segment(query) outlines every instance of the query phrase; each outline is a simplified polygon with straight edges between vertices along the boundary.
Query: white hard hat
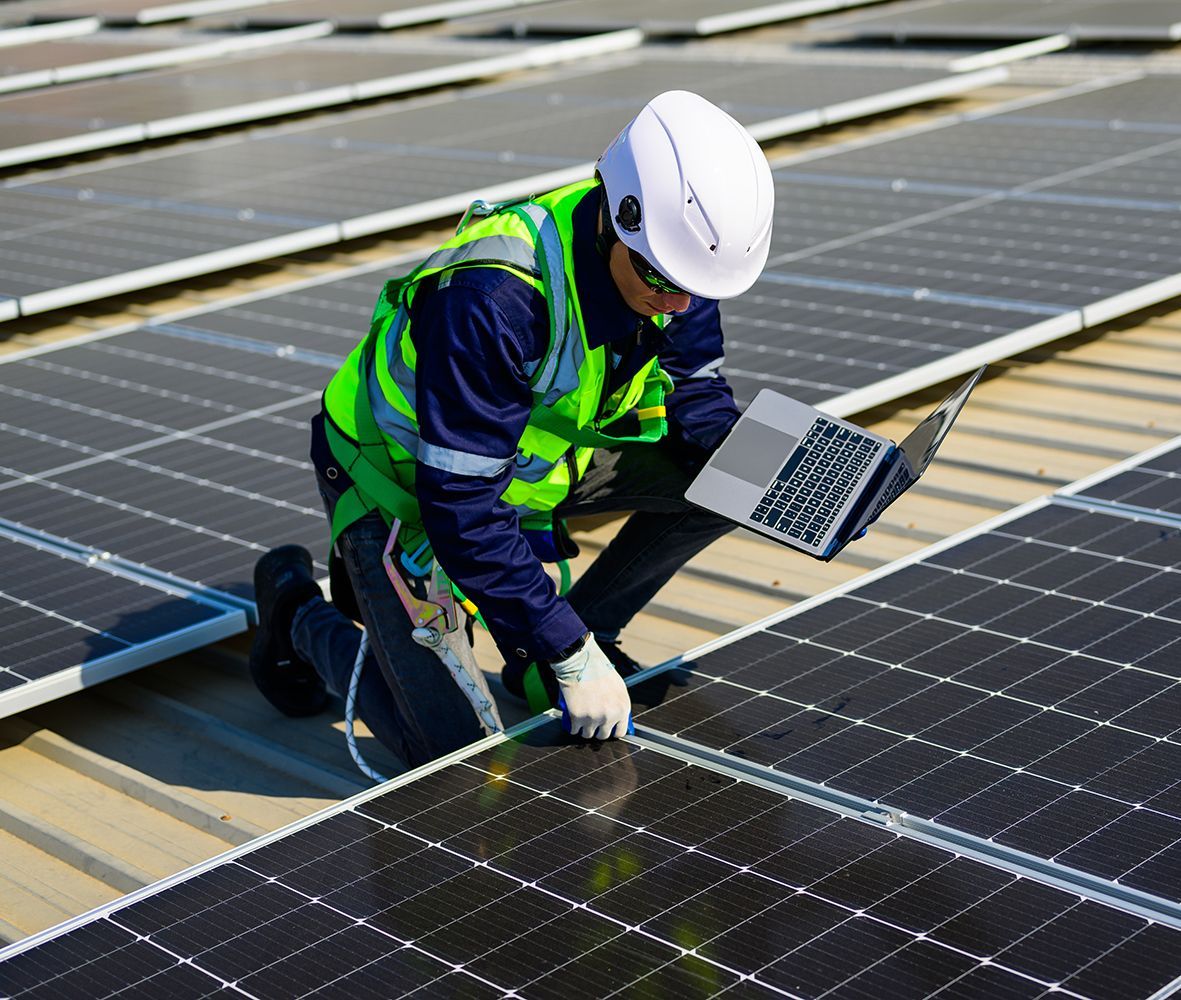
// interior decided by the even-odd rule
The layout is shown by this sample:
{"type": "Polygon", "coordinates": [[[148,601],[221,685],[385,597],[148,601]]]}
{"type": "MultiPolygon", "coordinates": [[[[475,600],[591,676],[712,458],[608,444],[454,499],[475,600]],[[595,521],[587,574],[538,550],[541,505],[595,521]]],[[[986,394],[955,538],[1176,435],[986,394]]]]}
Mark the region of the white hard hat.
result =
{"type": "Polygon", "coordinates": [[[605,213],[620,240],[678,288],[706,298],[721,299],[739,295],[750,287],[761,273],[768,255],[774,206],[773,180],[765,155],[744,127],[731,116],[695,93],[671,90],[652,99],[604,151],[596,166],[606,189],[605,213]]]}

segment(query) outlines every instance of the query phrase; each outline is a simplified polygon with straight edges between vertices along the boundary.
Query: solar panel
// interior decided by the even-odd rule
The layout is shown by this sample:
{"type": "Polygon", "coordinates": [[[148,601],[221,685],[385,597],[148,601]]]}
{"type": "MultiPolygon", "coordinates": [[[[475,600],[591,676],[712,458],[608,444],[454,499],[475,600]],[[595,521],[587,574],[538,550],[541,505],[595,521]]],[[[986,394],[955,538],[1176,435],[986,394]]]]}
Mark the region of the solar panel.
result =
{"type": "Polygon", "coordinates": [[[1026,0],[947,0],[938,4],[913,5],[907,10],[869,12],[816,22],[813,26],[818,30],[841,29],[862,37],[892,37],[900,40],[926,38],[1035,38],[1058,34],[1081,40],[1174,41],[1181,37],[1181,15],[1174,0],[1044,0],[1032,4],[1026,0]]]}
{"type": "Polygon", "coordinates": [[[776,171],[777,215],[768,269],[748,294],[722,305],[729,333],[725,373],[742,401],[769,385],[842,416],[1178,293],[1181,283],[1176,267],[1181,244],[1172,209],[1181,195],[1181,159],[1175,148],[1179,130],[1166,105],[1181,95],[1177,78],[1148,77],[1113,86],[1085,85],[1073,94],[837,152],[813,154],[785,163],[776,171]]]}
{"type": "MultiPolygon", "coordinates": [[[[560,45],[513,48],[467,46],[446,51],[328,46],[271,52],[216,63],[0,99],[0,167],[35,162],[42,159],[326,107],[437,86],[578,57],[579,52],[560,45]]],[[[638,35],[598,41],[596,51],[635,47],[638,35]]]]}
{"type": "Polygon", "coordinates": [[[998,78],[994,72],[953,77],[928,70],[882,69],[858,72],[847,67],[635,54],[604,57],[591,68],[546,75],[538,81],[472,89],[459,99],[422,100],[401,108],[355,111],[333,117],[327,124],[293,124],[133,155],[123,160],[23,176],[0,185],[0,209],[8,223],[0,237],[0,319],[52,308],[460,212],[477,195],[494,200],[546,189],[588,175],[593,159],[649,96],[674,86],[691,86],[766,134],[799,132],[827,121],[853,98],[888,92],[902,105],[998,78]]]}
{"type": "Polygon", "coordinates": [[[261,553],[284,542],[300,542],[316,553],[320,571],[326,572],[326,530],[307,455],[307,426],[338,357],[243,350],[172,331],[145,330],[0,365],[0,473],[4,515],[17,524],[108,552],[122,565],[213,589],[247,607],[252,599],[251,568],[261,553]]]}
{"type": "Polygon", "coordinates": [[[126,574],[99,555],[0,527],[0,561],[4,581],[0,588],[0,717],[7,716],[164,658],[194,649],[246,629],[243,611],[220,606],[185,591],[126,574]]]}
{"type": "Polygon", "coordinates": [[[1059,496],[1074,497],[1084,501],[1107,504],[1140,512],[1181,519],[1181,443],[1176,439],[1060,491],[1059,496]]]}
{"type": "Polygon", "coordinates": [[[558,742],[553,723],[515,740],[501,741],[344,803],[280,833],[0,954],[0,988],[16,1000],[83,990],[89,995],[209,995],[228,986],[252,996],[607,996],[878,996],[1037,997],[1055,983],[1074,997],[1149,996],[1181,975],[1181,931],[960,856],[951,851],[631,743],[576,747],[558,742]]]}
{"type": "Polygon", "coordinates": [[[158,36],[129,38],[125,32],[100,33],[83,41],[55,41],[0,48],[0,94],[137,71],[172,67],[180,64],[319,37],[332,31],[330,26],[307,25],[292,29],[210,39],[195,35],[158,36]]]}
{"type": "Polygon", "coordinates": [[[1181,801],[1176,768],[1181,758],[1181,531],[1160,522],[1039,500],[985,531],[902,562],[867,582],[845,588],[689,662],[686,686],[672,689],[665,703],[639,715],[637,722],[742,759],[1034,856],[1170,901],[1181,901],[1181,801]]]}
{"type": "Polygon", "coordinates": [[[252,28],[295,24],[327,19],[340,28],[348,30],[362,30],[391,29],[462,17],[487,11],[534,4],[545,0],[334,0],[329,4],[319,0],[282,0],[269,6],[247,11],[238,22],[252,28]]]}
{"type": "Polygon", "coordinates": [[[621,0],[561,0],[522,13],[510,12],[485,18],[517,32],[596,32],[638,26],[648,35],[705,36],[859,6],[868,0],[704,0],[650,0],[641,6],[621,0]]]}
{"type": "Polygon", "coordinates": [[[95,18],[106,24],[119,25],[145,25],[233,11],[283,0],[184,0],[174,3],[152,4],[143,0],[95,0],[91,2],[75,0],[16,0],[6,3],[7,16],[13,20],[42,21],[59,21],[77,18],[95,18]]]}

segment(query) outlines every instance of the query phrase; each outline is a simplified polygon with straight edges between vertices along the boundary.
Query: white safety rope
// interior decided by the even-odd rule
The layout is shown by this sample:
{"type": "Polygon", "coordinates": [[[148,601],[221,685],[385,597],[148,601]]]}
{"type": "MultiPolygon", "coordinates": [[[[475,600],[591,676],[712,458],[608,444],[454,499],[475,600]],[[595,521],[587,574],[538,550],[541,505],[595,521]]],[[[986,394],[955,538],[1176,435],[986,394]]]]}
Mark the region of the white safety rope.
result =
{"type": "Polygon", "coordinates": [[[378,783],[389,780],[370,766],[361,753],[357,745],[354,733],[356,698],[365,657],[368,650],[368,640],[367,631],[361,630],[361,637],[352,672],[345,702],[345,732],[348,748],[354,762],[360,771],[368,777],[378,783]]]}

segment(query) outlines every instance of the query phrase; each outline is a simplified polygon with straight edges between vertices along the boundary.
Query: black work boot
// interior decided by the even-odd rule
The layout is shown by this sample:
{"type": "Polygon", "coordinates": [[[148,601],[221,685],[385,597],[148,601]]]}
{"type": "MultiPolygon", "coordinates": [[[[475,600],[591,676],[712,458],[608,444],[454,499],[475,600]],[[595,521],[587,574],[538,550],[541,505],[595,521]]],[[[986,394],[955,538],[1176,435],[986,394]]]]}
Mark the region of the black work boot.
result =
{"type": "Polygon", "coordinates": [[[295,653],[290,634],[293,617],[298,609],[309,600],[323,595],[313,575],[313,562],[307,550],[297,545],[287,545],[269,551],[257,561],[254,573],[254,583],[259,622],[250,654],[250,673],[260,692],[282,713],[294,717],[315,715],[324,708],[328,700],[326,687],[312,666],[295,653]]]}

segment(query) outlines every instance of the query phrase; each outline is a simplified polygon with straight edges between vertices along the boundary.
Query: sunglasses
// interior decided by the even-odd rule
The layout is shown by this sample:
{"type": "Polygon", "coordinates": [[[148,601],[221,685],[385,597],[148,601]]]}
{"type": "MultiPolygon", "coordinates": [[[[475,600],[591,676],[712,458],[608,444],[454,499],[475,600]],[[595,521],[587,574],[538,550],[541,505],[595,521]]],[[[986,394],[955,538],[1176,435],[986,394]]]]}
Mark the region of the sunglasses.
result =
{"type": "Polygon", "coordinates": [[[649,286],[655,290],[665,294],[682,295],[690,294],[674,284],[653,268],[645,258],[634,250],[627,248],[631,264],[637,276],[649,286]]]}

